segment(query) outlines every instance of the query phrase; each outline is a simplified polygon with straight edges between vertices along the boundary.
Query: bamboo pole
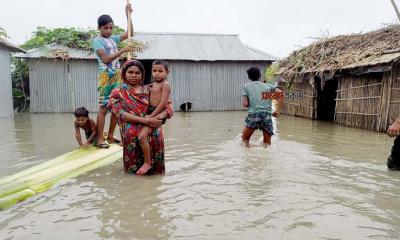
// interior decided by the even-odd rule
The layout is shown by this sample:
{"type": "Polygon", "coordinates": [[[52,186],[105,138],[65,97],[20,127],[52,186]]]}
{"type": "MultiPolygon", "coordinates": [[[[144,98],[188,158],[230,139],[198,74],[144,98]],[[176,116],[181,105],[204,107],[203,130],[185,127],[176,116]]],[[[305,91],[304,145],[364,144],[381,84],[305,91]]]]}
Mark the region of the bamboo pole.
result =
{"type": "Polygon", "coordinates": [[[346,114],[359,115],[374,116],[379,116],[379,114],[366,113],[354,112],[335,112],[338,114],[346,114]]]}
{"type": "Polygon", "coordinates": [[[347,91],[348,91],[359,88],[364,88],[369,87],[382,85],[382,83],[373,83],[375,84],[364,85],[350,88],[344,89],[335,90],[338,92],[347,91]]]}
{"type": "Polygon", "coordinates": [[[344,98],[340,99],[335,99],[335,101],[345,101],[360,100],[375,99],[381,98],[381,96],[372,96],[370,97],[366,97],[352,98],[342,99],[344,98]]]}
{"type": "MultiPolygon", "coordinates": [[[[130,10],[127,16],[127,20],[128,28],[127,26],[128,38],[128,44],[131,43],[131,39],[133,31],[133,28],[131,16],[131,12],[130,10]]],[[[127,58],[129,61],[132,57],[132,56],[131,52],[128,52],[127,54],[127,58]]],[[[130,1],[128,0],[127,1],[128,6],[130,3],[130,1]]]]}
{"type": "Polygon", "coordinates": [[[400,22],[400,13],[398,8],[394,0],[391,0],[391,2],[393,6],[399,20],[400,22]]]}
{"type": "Polygon", "coordinates": [[[387,78],[387,73],[385,73],[384,75],[383,73],[382,82],[383,86],[381,89],[381,93],[380,93],[382,97],[380,101],[379,108],[379,113],[377,127],[376,131],[380,132],[382,121],[382,115],[384,107],[388,107],[387,98],[387,91],[385,91],[386,85],[388,84],[383,84],[387,81],[385,81],[387,78]]]}
{"type": "Polygon", "coordinates": [[[392,93],[391,90],[393,82],[393,74],[394,76],[393,70],[392,70],[389,75],[388,92],[387,91],[388,96],[387,97],[387,105],[385,106],[386,108],[385,118],[383,123],[384,125],[384,129],[386,130],[388,126],[388,122],[390,106],[391,97],[392,93]]]}

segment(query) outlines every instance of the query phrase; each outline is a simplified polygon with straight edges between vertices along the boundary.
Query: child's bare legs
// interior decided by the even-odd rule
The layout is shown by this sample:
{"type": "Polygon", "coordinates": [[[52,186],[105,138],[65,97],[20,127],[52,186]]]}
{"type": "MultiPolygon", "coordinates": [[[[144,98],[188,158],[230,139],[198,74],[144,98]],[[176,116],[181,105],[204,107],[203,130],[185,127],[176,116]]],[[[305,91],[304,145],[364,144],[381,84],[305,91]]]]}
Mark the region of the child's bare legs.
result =
{"type": "Polygon", "coordinates": [[[147,138],[149,134],[150,128],[148,127],[143,127],[138,136],[138,139],[140,143],[140,145],[144,155],[144,163],[140,169],[138,169],[137,174],[138,175],[143,175],[147,173],[151,168],[151,161],[150,146],[148,141],[147,138]]]}
{"type": "MultiPolygon", "coordinates": [[[[105,122],[105,118],[107,113],[107,111],[104,107],[100,107],[99,110],[97,117],[97,145],[100,146],[104,145],[105,143],[104,139],[103,138],[103,134],[105,122]]],[[[111,124],[110,125],[111,127],[111,124]]]]}
{"type": "Polygon", "coordinates": [[[246,148],[250,148],[250,146],[249,141],[252,135],[256,129],[252,129],[252,128],[245,127],[243,130],[242,135],[242,140],[246,148]]]}
{"type": "MultiPolygon", "coordinates": [[[[105,124],[105,120],[107,113],[107,109],[103,107],[100,107],[97,117],[97,145],[99,146],[103,146],[107,143],[105,143],[103,133],[105,124]]],[[[114,143],[115,141],[114,137],[114,133],[116,126],[117,123],[116,118],[114,114],[111,114],[110,121],[109,129],[107,139],[111,142],[109,143],[114,143]]]]}
{"type": "Polygon", "coordinates": [[[271,136],[269,132],[264,130],[263,131],[263,141],[265,146],[267,146],[271,145],[271,136]]]}
{"type": "Polygon", "coordinates": [[[111,114],[110,121],[109,130],[107,136],[107,141],[110,143],[118,143],[120,142],[115,140],[117,139],[114,138],[115,127],[116,129],[117,122],[116,118],[114,114],[111,114]]]}

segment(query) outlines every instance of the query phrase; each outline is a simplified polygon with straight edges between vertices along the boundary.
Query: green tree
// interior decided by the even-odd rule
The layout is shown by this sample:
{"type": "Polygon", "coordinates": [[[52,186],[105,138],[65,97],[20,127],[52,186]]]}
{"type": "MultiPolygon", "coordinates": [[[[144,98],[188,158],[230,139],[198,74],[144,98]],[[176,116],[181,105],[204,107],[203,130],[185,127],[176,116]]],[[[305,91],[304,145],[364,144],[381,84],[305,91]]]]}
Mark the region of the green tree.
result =
{"type": "Polygon", "coordinates": [[[91,48],[91,44],[90,40],[96,36],[97,34],[96,30],[88,30],[86,31],[73,28],[62,28],[48,29],[44,27],[40,26],[32,33],[31,38],[23,44],[21,46],[22,48],[27,49],[31,49],[44,46],[45,45],[54,43],[72,48],[85,49],[89,50],[91,48]]]}
{"type": "MultiPolygon", "coordinates": [[[[79,29],[71,27],[72,28],[58,28],[50,29],[40,26],[33,33],[31,38],[23,44],[21,46],[22,48],[27,49],[31,49],[41,47],[48,44],[56,44],[76,49],[92,50],[92,39],[99,35],[99,31],[94,29],[79,29]]],[[[113,34],[120,34],[126,31],[118,26],[114,26],[113,30],[113,34]]]]}
{"type": "Polygon", "coordinates": [[[27,64],[25,60],[13,57],[11,58],[12,68],[12,82],[13,108],[18,110],[20,112],[26,112],[29,108],[29,69],[27,64]]]}
{"type": "Polygon", "coordinates": [[[265,74],[265,81],[267,82],[271,82],[275,76],[277,72],[278,68],[278,64],[275,63],[271,65],[266,69],[265,74]]]}

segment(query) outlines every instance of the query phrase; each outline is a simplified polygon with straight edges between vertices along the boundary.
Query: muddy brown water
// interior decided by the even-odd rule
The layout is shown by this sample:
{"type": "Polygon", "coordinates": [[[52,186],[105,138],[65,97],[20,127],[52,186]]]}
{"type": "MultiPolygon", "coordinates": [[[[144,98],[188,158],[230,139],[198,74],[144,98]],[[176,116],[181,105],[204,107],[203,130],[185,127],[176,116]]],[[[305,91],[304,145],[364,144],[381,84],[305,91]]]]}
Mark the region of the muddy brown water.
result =
{"type": "MultiPolygon", "coordinates": [[[[49,190],[12,207],[0,212],[0,239],[214,239],[400,239],[400,172],[387,171],[386,159],[393,140],[384,134],[339,126],[325,122],[320,122],[285,116],[275,121],[276,133],[271,147],[263,148],[260,133],[256,133],[251,143],[253,148],[245,149],[241,146],[240,136],[246,112],[213,112],[209,113],[178,113],[165,125],[166,145],[166,176],[140,177],[123,175],[121,161],[72,179],[65,179],[49,190]]],[[[76,147],[73,125],[73,116],[69,114],[21,114],[12,119],[0,119],[0,178],[9,175],[72,150],[76,147]]]]}

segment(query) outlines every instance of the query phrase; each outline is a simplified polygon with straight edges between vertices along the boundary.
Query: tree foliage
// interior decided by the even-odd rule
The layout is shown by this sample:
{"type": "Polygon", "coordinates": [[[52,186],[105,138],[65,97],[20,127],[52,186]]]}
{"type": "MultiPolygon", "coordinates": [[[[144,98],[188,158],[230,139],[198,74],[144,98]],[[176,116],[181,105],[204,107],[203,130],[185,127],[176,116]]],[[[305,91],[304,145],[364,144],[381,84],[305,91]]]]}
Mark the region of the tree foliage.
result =
{"type": "Polygon", "coordinates": [[[29,110],[29,104],[30,100],[29,95],[29,68],[25,60],[12,57],[11,59],[12,67],[12,85],[13,105],[14,109],[16,109],[20,112],[24,112],[29,110]]]}
{"type": "Polygon", "coordinates": [[[278,69],[278,64],[275,63],[271,65],[266,69],[265,74],[265,78],[266,82],[268,82],[272,81],[275,76],[278,69]]]}
{"type": "MultiPolygon", "coordinates": [[[[70,28],[58,28],[50,29],[40,26],[33,33],[31,38],[23,44],[21,46],[22,48],[27,49],[31,49],[43,46],[49,44],[57,44],[68,47],[76,49],[92,50],[92,39],[100,34],[98,30],[90,29],[85,30],[72,27],[70,28]]],[[[120,27],[115,25],[113,29],[113,34],[120,34],[126,31],[120,27]]]]}

